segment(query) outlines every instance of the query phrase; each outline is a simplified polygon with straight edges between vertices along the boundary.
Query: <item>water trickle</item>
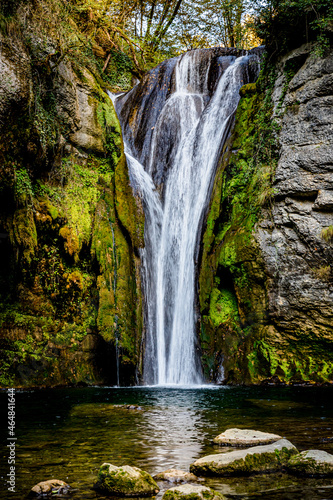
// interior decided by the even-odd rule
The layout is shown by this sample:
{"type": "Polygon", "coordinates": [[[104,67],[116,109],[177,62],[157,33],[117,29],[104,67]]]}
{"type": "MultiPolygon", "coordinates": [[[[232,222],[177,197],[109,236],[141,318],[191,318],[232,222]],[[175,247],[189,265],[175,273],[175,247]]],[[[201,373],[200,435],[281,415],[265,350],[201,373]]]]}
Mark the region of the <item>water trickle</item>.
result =
{"type": "Polygon", "coordinates": [[[145,326],[146,334],[144,368],[144,381],[149,384],[200,384],[203,380],[196,347],[195,270],[203,218],[209,201],[216,168],[238,104],[240,87],[249,81],[249,63],[255,61],[257,69],[257,56],[253,55],[239,57],[231,56],[220,57],[214,49],[191,51],[157,68],[139,85],[128,94],[117,99],[116,106],[122,125],[131,184],[134,190],[142,199],[145,212],[145,248],[141,250],[142,272],[145,300],[145,326]],[[148,100],[147,94],[156,100],[148,100]]]}

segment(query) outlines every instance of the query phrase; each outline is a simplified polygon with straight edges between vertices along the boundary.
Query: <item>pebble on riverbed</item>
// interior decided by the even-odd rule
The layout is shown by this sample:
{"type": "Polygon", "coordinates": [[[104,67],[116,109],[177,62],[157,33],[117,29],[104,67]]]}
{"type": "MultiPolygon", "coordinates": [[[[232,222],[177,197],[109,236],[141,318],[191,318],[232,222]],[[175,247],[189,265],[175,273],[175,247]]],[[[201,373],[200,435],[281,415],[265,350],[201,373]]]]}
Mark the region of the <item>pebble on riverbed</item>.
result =
{"type": "Polygon", "coordinates": [[[247,429],[230,428],[232,429],[228,429],[213,439],[213,443],[222,446],[237,446],[235,447],[252,446],[270,444],[279,440],[283,438],[280,435],[247,429]]]}
{"type": "Polygon", "coordinates": [[[31,490],[29,496],[44,497],[50,495],[64,495],[68,494],[71,488],[68,484],[63,481],[55,479],[50,479],[52,480],[43,481],[34,486],[31,490]]]}

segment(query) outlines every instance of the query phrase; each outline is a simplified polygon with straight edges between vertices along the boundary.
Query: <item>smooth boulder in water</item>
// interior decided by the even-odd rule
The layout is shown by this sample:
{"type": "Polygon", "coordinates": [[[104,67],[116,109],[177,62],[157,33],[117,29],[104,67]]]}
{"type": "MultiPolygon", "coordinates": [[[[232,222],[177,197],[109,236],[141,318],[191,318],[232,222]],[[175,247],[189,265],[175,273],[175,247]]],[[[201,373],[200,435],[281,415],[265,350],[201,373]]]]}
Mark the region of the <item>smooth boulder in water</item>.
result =
{"type": "Polygon", "coordinates": [[[238,450],[228,453],[217,454],[206,456],[193,463],[190,467],[190,471],[198,475],[204,475],[209,476],[216,475],[220,476],[241,475],[248,475],[254,473],[275,471],[280,469],[286,465],[290,457],[298,452],[296,447],[287,440],[282,439],[272,444],[252,447],[244,450],[238,450]]]}
{"type": "Polygon", "coordinates": [[[288,470],[294,474],[299,475],[320,476],[333,475],[333,455],[321,450],[308,450],[300,453],[290,458],[288,465],[288,470]]]}
{"type": "Polygon", "coordinates": [[[63,481],[56,479],[49,480],[40,482],[31,489],[29,496],[42,497],[53,495],[65,495],[69,493],[70,489],[70,485],[63,481]]]}
{"type": "Polygon", "coordinates": [[[171,488],[164,493],[162,500],[224,500],[225,498],[222,494],[210,488],[204,486],[196,485],[185,484],[171,488]]]}
{"type": "Polygon", "coordinates": [[[198,480],[197,476],[189,472],[184,471],[176,469],[169,469],[167,470],[159,473],[154,476],[154,479],[158,481],[165,481],[173,483],[181,482],[185,482],[196,481],[198,480]]]}
{"type": "Polygon", "coordinates": [[[213,443],[222,446],[234,446],[238,447],[247,446],[254,446],[259,445],[270,444],[279,440],[283,437],[276,434],[268,433],[247,429],[230,428],[232,429],[228,429],[213,439],[213,443]]]}
{"type": "Polygon", "coordinates": [[[93,487],[102,492],[116,496],[127,497],[143,497],[156,495],[160,491],[158,486],[150,474],[136,467],[131,467],[126,465],[119,467],[113,465],[109,463],[104,463],[99,470],[97,483],[93,487]]]}

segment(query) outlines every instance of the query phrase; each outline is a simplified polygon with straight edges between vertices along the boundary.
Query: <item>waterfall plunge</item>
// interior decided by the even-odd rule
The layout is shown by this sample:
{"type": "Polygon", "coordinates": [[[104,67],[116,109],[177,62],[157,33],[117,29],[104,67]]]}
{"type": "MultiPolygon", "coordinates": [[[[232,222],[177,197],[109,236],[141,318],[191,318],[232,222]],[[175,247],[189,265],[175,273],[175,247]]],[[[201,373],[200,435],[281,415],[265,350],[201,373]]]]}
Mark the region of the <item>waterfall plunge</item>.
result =
{"type": "Polygon", "coordinates": [[[249,60],[258,61],[255,55],[239,57],[227,56],[215,58],[215,64],[220,74],[215,82],[210,81],[214,49],[189,51],[181,57],[167,62],[166,66],[152,71],[141,93],[135,88],[129,93],[117,99],[116,106],[122,125],[131,183],[135,193],[142,197],[145,213],[145,248],[141,250],[142,273],[145,301],[145,328],[146,334],[144,368],[144,382],[151,384],[176,384],[189,385],[202,383],[203,379],[196,349],[195,264],[203,217],[209,201],[214,176],[224,142],[229,130],[239,99],[239,89],[248,79],[249,60]],[[140,99],[140,111],[131,119],[135,98],[137,106],[137,93],[140,99]]]}

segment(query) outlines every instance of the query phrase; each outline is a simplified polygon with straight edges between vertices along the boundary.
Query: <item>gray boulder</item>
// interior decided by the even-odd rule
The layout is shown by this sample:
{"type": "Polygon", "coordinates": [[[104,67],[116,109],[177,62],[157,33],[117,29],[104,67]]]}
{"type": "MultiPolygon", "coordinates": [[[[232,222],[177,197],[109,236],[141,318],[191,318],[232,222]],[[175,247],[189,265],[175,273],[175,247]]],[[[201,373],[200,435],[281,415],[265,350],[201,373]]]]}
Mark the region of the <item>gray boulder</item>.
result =
{"type": "Polygon", "coordinates": [[[287,464],[290,457],[298,452],[296,447],[287,440],[282,439],[272,444],[268,445],[251,447],[245,450],[237,450],[229,453],[225,453],[210,455],[202,458],[193,463],[190,467],[191,472],[198,475],[205,475],[209,476],[216,475],[220,476],[239,475],[247,475],[253,473],[274,471],[280,469],[287,464]]]}
{"type": "Polygon", "coordinates": [[[288,470],[294,474],[305,475],[333,475],[333,455],[321,450],[308,450],[300,453],[290,458],[288,465],[288,470]]]}
{"type": "Polygon", "coordinates": [[[159,491],[159,487],[151,476],[146,472],[136,467],[125,466],[117,467],[108,463],[104,463],[99,470],[97,483],[94,486],[94,488],[108,494],[124,497],[142,497],[156,495],[159,491]]]}
{"type": "Polygon", "coordinates": [[[213,443],[222,446],[235,446],[239,447],[246,446],[253,446],[257,445],[270,444],[279,440],[283,438],[278,435],[254,430],[233,428],[232,429],[228,429],[213,439],[213,443]]]}

